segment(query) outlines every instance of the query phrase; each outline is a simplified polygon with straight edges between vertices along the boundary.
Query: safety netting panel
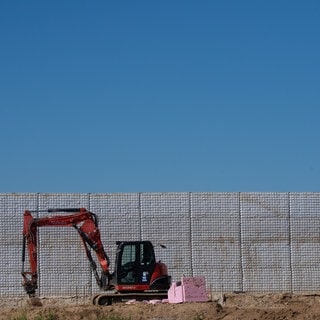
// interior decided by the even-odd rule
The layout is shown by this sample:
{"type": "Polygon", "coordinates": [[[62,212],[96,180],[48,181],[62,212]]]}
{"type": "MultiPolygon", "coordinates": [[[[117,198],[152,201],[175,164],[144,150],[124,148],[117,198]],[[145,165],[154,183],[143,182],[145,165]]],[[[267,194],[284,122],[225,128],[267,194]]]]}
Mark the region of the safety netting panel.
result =
{"type": "MultiPolygon", "coordinates": [[[[81,239],[77,231],[71,226],[45,226],[39,228],[39,294],[42,296],[72,296],[81,297],[90,295],[92,291],[92,284],[91,273],[89,265],[81,239]]],[[[39,194],[39,217],[63,215],[69,215],[73,213],[58,212],[51,213],[45,212],[49,209],[56,208],[88,208],[89,204],[88,194],[39,194]]]]}
{"type": "Polygon", "coordinates": [[[173,280],[180,280],[182,275],[188,276],[192,275],[191,262],[190,214],[189,197],[189,193],[142,193],[140,196],[141,224],[141,238],[152,242],[154,246],[157,260],[161,260],[168,266],[169,272],[173,280]],[[165,249],[159,245],[163,245],[167,248],[165,249]]]}
{"type": "Polygon", "coordinates": [[[320,254],[320,193],[292,193],[290,196],[291,219],[292,265],[292,275],[293,291],[298,292],[319,291],[320,287],[320,272],[319,268],[320,254]]]}
{"type": "Polygon", "coordinates": [[[206,284],[209,289],[214,292],[235,291],[240,291],[242,288],[242,279],[240,251],[240,226],[239,203],[239,193],[191,193],[191,232],[192,254],[192,265],[194,275],[204,275],[206,278],[206,284]]]}
{"type": "MultiPolygon", "coordinates": [[[[31,210],[37,207],[37,194],[0,194],[0,257],[1,261],[0,268],[1,279],[0,284],[0,297],[15,296],[25,295],[22,285],[22,278],[21,274],[22,268],[22,256],[23,222],[23,215],[25,210],[31,210]]],[[[28,256],[26,256],[25,267],[25,271],[29,271],[29,267],[28,256]]]]}
{"type": "MultiPolygon", "coordinates": [[[[116,241],[131,241],[140,240],[140,224],[139,201],[139,193],[116,193],[114,194],[90,194],[90,211],[96,213],[99,223],[99,227],[101,234],[101,238],[106,252],[110,260],[110,270],[114,271],[116,251],[116,241]]],[[[93,281],[93,291],[97,293],[98,287],[94,278],[93,281]]]]}
{"type": "MultiPolygon", "coordinates": [[[[211,290],[224,292],[241,290],[255,292],[318,292],[320,285],[320,272],[318,267],[320,259],[320,193],[144,193],[114,194],[9,194],[0,194],[0,250],[1,266],[0,297],[15,296],[24,296],[21,273],[23,214],[25,210],[46,211],[50,208],[77,208],[84,207],[97,214],[102,240],[106,251],[110,258],[112,272],[115,258],[116,241],[133,240],[150,240],[154,243],[157,258],[166,263],[174,281],[180,280],[181,276],[205,275],[207,285],[211,290]],[[160,244],[165,245],[167,249],[161,248],[160,244]]],[[[89,296],[98,290],[87,260],[80,237],[73,227],[40,227],[39,232],[39,295],[44,296],[89,296]]],[[[36,217],[48,216],[48,212],[32,213],[36,217]]],[[[26,254],[25,271],[29,270],[28,256],[26,254]]]]}
{"type": "Polygon", "coordinates": [[[269,292],[291,291],[291,272],[290,249],[289,220],[289,199],[287,193],[240,193],[240,200],[241,222],[241,249],[243,272],[243,286],[244,291],[259,292],[269,292]]]}

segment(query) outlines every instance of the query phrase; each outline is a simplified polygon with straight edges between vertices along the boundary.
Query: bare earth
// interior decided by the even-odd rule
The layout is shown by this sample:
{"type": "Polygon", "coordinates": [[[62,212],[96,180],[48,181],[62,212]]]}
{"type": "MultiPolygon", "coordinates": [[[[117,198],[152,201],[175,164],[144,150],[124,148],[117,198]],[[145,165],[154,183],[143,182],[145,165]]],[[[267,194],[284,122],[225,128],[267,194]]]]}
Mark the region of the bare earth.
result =
{"type": "Polygon", "coordinates": [[[93,320],[122,317],[122,319],[139,320],[180,320],[184,319],[193,320],[259,320],[286,320],[297,319],[299,320],[320,319],[320,296],[316,295],[299,295],[285,294],[253,295],[243,293],[239,294],[233,294],[219,295],[212,297],[212,301],[204,303],[162,304],[149,304],[141,302],[133,304],[117,303],[110,306],[92,306],[89,300],[80,302],[74,299],[63,300],[59,299],[41,299],[42,306],[31,306],[27,298],[15,299],[4,299],[0,300],[0,320],[35,319],[42,317],[42,319],[67,320],[85,319],[93,320]]]}

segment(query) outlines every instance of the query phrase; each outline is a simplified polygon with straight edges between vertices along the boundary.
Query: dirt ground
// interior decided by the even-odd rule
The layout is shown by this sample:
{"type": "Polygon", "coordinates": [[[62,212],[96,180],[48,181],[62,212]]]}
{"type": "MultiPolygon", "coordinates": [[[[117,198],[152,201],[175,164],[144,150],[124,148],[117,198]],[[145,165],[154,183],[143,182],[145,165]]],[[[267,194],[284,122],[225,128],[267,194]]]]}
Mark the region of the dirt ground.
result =
{"type": "Polygon", "coordinates": [[[263,295],[257,295],[241,293],[239,294],[229,294],[213,296],[211,302],[204,303],[160,304],[149,304],[142,302],[133,304],[117,303],[110,306],[95,306],[91,305],[90,301],[81,301],[74,299],[63,300],[59,299],[41,299],[42,306],[31,306],[28,302],[28,298],[14,299],[4,299],[0,300],[0,320],[41,319],[54,320],[74,320],[83,319],[94,320],[107,319],[146,320],[234,320],[288,320],[295,319],[299,320],[320,319],[320,295],[267,294],[263,295]]]}

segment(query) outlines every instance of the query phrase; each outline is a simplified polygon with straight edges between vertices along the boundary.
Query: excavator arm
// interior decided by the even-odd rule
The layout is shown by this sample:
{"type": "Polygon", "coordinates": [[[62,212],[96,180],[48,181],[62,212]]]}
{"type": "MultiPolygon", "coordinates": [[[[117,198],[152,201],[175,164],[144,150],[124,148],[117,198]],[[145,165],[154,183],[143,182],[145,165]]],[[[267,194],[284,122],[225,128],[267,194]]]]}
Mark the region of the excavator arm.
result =
{"type": "Polygon", "coordinates": [[[37,218],[33,218],[32,213],[41,211],[30,211],[26,210],[24,213],[23,232],[22,268],[23,286],[25,290],[31,297],[34,296],[37,288],[37,282],[38,274],[37,270],[38,266],[37,258],[38,254],[38,228],[46,226],[66,227],[70,226],[76,229],[83,243],[87,257],[90,263],[90,266],[96,279],[97,283],[100,288],[105,290],[110,286],[109,259],[105,251],[102,243],[96,215],[93,213],[88,211],[84,208],[67,208],[65,209],[49,209],[44,211],[50,213],[57,212],[72,213],[68,215],[60,215],[37,218]],[[90,248],[95,252],[102,270],[100,277],[97,271],[97,267],[95,262],[92,257],[90,248]],[[26,247],[28,251],[29,263],[30,271],[24,271],[24,267],[26,254],[26,247]]]}

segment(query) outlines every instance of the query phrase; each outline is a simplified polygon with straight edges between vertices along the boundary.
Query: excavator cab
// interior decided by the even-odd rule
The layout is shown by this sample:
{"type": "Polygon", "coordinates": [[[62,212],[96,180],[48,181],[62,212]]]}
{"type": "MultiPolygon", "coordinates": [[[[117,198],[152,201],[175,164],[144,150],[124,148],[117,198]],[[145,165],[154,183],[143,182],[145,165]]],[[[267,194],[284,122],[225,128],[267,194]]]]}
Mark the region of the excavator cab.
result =
{"type": "Polygon", "coordinates": [[[151,276],[155,268],[155,263],[156,263],[154,251],[153,246],[150,241],[127,241],[125,242],[117,242],[116,272],[115,271],[116,278],[117,276],[116,283],[119,285],[145,285],[150,283],[151,276]]]}
{"type": "Polygon", "coordinates": [[[168,271],[166,265],[160,261],[156,261],[153,244],[149,241],[117,241],[116,259],[114,272],[110,276],[110,284],[113,291],[106,292],[97,294],[92,297],[92,301],[94,305],[110,305],[114,301],[118,301],[128,299],[146,300],[147,299],[162,299],[167,297],[167,293],[171,283],[171,276],[168,275],[168,271]]]}

